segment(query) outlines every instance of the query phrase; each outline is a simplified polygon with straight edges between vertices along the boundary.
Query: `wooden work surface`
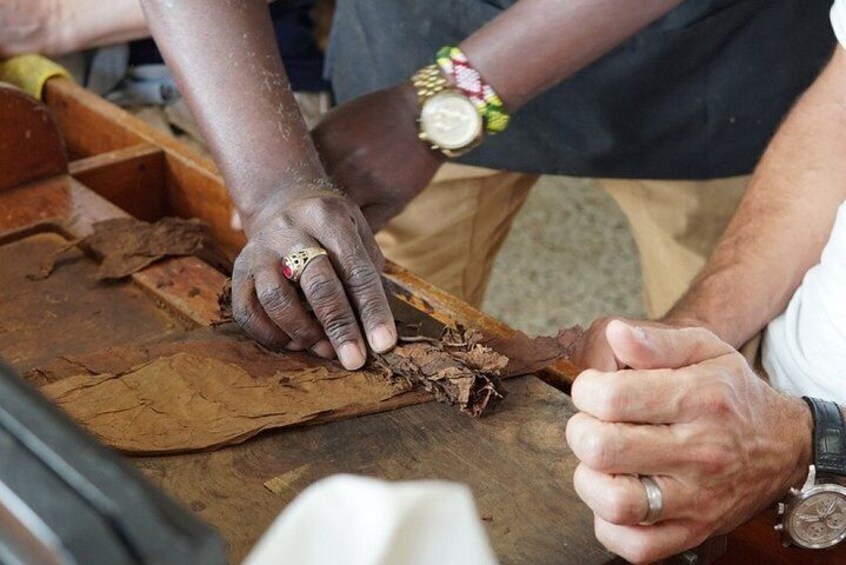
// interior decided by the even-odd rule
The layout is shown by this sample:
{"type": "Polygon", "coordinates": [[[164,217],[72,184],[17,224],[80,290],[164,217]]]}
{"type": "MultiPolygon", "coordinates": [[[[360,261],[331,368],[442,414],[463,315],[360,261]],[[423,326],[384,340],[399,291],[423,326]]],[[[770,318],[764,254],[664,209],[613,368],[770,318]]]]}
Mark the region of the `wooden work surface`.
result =
{"type": "Polygon", "coordinates": [[[510,396],[500,412],[477,421],[444,404],[430,403],[324,425],[268,433],[240,446],[207,453],[137,460],[146,475],[227,535],[234,560],[243,556],[289,501],[314,481],[335,473],[354,473],[392,480],[439,479],[458,481],[470,485],[493,547],[503,563],[605,563],[612,559],[593,538],[591,514],[572,490],[572,475],[576,462],[564,439],[565,424],[574,409],[566,396],[533,377],[524,377],[508,382],[510,396]]]}
{"type": "MultiPolygon", "coordinates": [[[[27,277],[44,255],[75,238],[89,234],[94,222],[131,213],[151,222],[166,215],[203,218],[210,223],[217,237],[233,254],[243,243],[243,236],[229,228],[231,205],[219,175],[208,161],[99,98],[64,79],[52,79],[46,86],[46,102],[51,112],[20,110],[34,104],[0,86],[0,116],[15,116],[0,132],[4,160],[0,164],[0,266],[0,354],[25,372],[51,359],[174,334],[208,324],[217,316],[216,296],[225,277],[194,258],[173,259],[151,266],[122,284],[106,286],[93,283],[94,262],[77,254],[51,278],[34,282],[27,277]],[[45,131],[37,143],[21,144],[27,131],[45,131]],[[55,139],[64,140],[66,152],[55,150],[55,139]],[[39,151],[38,167],[32,169],[32,151],[39,151]],[[33,128],[26,115],[38,117],[38,130],[33,128]],[[5,158],[17,148],[23,155],[5,158]],[[67,164],[65,153],[76,160],[67,164]]],[[[593,537],[591,515],[572,490],[572,472],[576,462],[564,439],[564,428],[573,408],[567,395],[530,376],[507,382],[510,394],[499,413],[475,421],[442,404],[423,403],[418,393],[381,409],[406,405],[395,410],[315,426],[269,432],[240,445],[211,452],[133,459],[150,479],[210,523],[229,541],[233,560],[239,560],[284,506],[310,483],[333,473],[350,472],[391,479],[440,478],[470,484],[493,546],[503,563],[600,563],[614,560],[593,537]]],[[[810,552],[783,549],[772,527],[774,519],[769,512],[729,535],[729,551],[719,563],[843,563],[844,551],[810,552]]],[[[412,304],[428,304],[440,320],[457,320],[493,335],[509,335],[513,330],[403,271],[388,275],[412,304]]],[[[565,390],[577,371],[566,361],[544,373],[544,379],[565,390]]]]}
{"type": "MultiPolygon", "coordinates": [[[[501,410],[484,419],[473,419],[448,406],[412,394],[404,408],[321,425],[270,432],[239,445],[209,452],[133,459],[146,476],[218,529],[229,543],[233,562],[239,561],[288,502],[311,483],[334,473],[356,473],[390,479],[447,479],[466,483],[472,489],[495,551],[504,563],[608,562],[613,559],[593,537],[590,513],[572,490],[572,473],[577,461],[566,445],[563,431],[573,408],[566,395],[529,375],[509,382],[510,395],[501,410]]],[[[42,366],[52,360],[186,332],[212,321],[222,275],[190,258],[174,259],[152,266],[123,283],[106,284],[95,282],[96,261],[71,248],[50,278],[32,280],[44,262],[74,239],[86,235],[95,221],[124,214],[72,177],[59,175],[0,191],[0,296],[0,354],[23,373],[42,366]]],[[[407,300],[437,304],[445,299],[401,272],[396,280],[410,293],[407,300]]],[[[448,320],[462,313],[439,308],[438,316],[448,320]]],[[[462,321],[486,319],[476,311],[462,321]]]]}
{"type": "MultiPolygon", "coordinates": [[[[278,513],[300,491],[318,479],[334,473],[357,473],[392,479],[438,478],[465,482],[472,488],[495,549],[504,563],[556,563],[578,559],[588,563],[604,563],[611,558],[593,538],[590,513],[573,492],[571,477],[577,461],[565,444],[564,427],[573,410],[568,397],[532,376],[509,382],[510,395],[501,411],[477,421],[446,405],[430,403],[319,426],[269,433],[240,445],[212,452],[134,459],[147,476],[219,529],[230,544],[233,562],[242,558],[278,513]]],[[[73,249],[49,279],[30,280],[45,260],[68,243],[63,231],[80,230],[60,217],[31,222],[21,213],[0,221],[0,262],[5,266],[0,275],[0,294],[9,299],[0,302],[0,353],[23,373],[58,358],[187,331],[195,326],[189,312],[181,311],[178,297],[153,295],[138,280],[106,285],[93,281],[97,263],[73,249]]],[[[17,202],[30,203],[33,193],[45,189],[44,183],[0,192],[0,208],[15,209],[17,202]]],[[[198,289],[198,272],[172,269],[170,275],[177,283],[162,288],[176,295],[198,289]]],[[[70,181],[50,184],[48,200],[67,200],[68,192],[88,190],[70,181]]],[[[213,307],[217,294],[200,290],[200,296],[213,307]]],[[[200,276],[221,280],[208,266],[200,276]]],[[[92,194],[92,212],[98,206],[92,194]]]]}

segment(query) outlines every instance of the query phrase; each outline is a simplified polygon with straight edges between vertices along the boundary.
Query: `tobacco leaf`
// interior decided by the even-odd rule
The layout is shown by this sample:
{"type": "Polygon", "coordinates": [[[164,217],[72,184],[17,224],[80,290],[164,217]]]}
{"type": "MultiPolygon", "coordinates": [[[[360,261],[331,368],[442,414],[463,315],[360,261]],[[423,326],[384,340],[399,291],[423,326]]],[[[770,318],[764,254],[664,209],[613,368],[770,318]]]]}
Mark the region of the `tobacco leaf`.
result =
{"type": "MultiPolygon", "coordinates": [[[[482,345],[482,335],[477,331],[458,327],[448,327],[398,297],[395,293],[396,286],[383,277],[388,289],[388,297],[397,326],[400,344],[391,352],[384,354],[372,354],[368,361],[368,368],[378,371],[388,380],[404,382],[413,387],[421,387],[433,394],[439,401],[457,404],[462,412],[478,417],[495,408],[506,393],[498,376],[508,362],[507,358],[482,345]]],[[[220,320],[215,324],[223,324],[232,320],[231,299],[231,284],[228,280],[218,298],[220,320]]]]}
{"type": "Polygon", "coordinates": [[[418,387],[427,389],[441,399],[457,403],[468,413],[478,415],[493,408],[504,394],[494,373],[508,361],[484,347],[475,332],[451,331],[441,340],[403,343],[381,360],[373,359],[365,371],[348,372],[339,365],[301,353],[275,353],[248,339],[234,323],[218,327],[207,327],[176,336],[171,335],[145,344],[111,348],[100,352],[58,358],[26,375],[44,394],[105,443],[127,453],[148,454],[207,450],[243,441],[264,430],[306,423],[319,418],[365,414],[399,406],[406,401],[391,400],[418,387]]]}
{"type": "Polygon", "coordinates": [[[71,247],[75,245],[102,262],[97,275],[98,280],[119,280],[129,276],[164,258],[182,256],[195,256],[213,267],[226,273],[231,272],[232,264],[220,247],[206,224],[196,219],[164,218],[152,224],[133,218],[115,218],[93,224],[93,233],[85,238],[72,242],[43,264],[39,271],[29,276],[35,280],[47,278],[57,266],[59,259],[71,247]]]}
{"type": "Polygon", "coordinates": [[[510,360],[500,374],[504,378],[533,373],[537,372],[550,366],[559,360],[571,358],[584,334],[583,330],[579,325],[561,330],[556,336],[540,336],[532,338],[521,332],[516,332],[508,337],[498,337],[486,340],[484,344],[506,357],[510,360]]]}
{"type": "Polygon", "coordinates": [[[219,319],[213,322],[213,324],[218,325],[228,323],[234,321],[234,318],[232,308],[232,292],[231,279],[227,278],[224,283],[223,287],[217,299],[219,312],[218,313],[219,319]]]}
{"type": "Polygon", "coordinates": [[[68,377],[41,387],[43,393],[102,441],[125,453],[159,454],[213,449],[225,445],[242,442],[264,430],[305,423],[327,413],[361,405],[364,411],[375,411],[379,403],[405,392],[402,388],[368,372],[341,372],[329,366],[291,367],[283,361],[272,374],[259,377],[251,374],[241,366],[226,362],[207,352],[202,355],[184,353],[162,356],[119,373],[84,374],[68,377]]]}
{"type": "Polygon", "coordinates": [[[405,341],[386,354],[374,354],[370,367],[380,371],[393,382],[407,383],[411,387],[421,387],[430,392],[440,401],[458,405],[463,413],[478,417],[495,408],[506,394],[498,375],[508,363],[508,359],[480,343],[482,336],[476,330],[467,330],[460,326],[446,329],[440,339],[404,337],[405,341]]]}

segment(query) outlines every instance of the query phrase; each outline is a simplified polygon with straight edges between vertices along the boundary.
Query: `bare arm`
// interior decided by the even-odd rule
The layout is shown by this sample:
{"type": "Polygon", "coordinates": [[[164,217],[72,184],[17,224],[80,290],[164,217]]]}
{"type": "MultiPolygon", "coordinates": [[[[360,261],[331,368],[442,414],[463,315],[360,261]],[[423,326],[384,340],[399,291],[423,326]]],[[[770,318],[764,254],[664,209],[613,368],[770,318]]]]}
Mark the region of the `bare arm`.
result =
{"type": "MultiPolygon", "coordinates": [[[[629,0],[521,0],[459,44],[471,63],[500,95],[510,112],[514,112],[530,100],[596,60],[642,28],[680,4],[682,0],[639,0],[634,10],[629,0]]],[[[443,157],[420,142],[416,123],[418,108],[415,89],[408,83],[376,92],[343,105],[330,113],[315,131],[314,135],[328,169],[364,210],[372,227],[377,230],[402,210],[413,197],[425,188],[443,162],[443,157]]],[[[432,56],[439,45],[432,45],[432,56]]],[[[408,68],[409,76],[417,69],[408,68]]]]}
{"type": "Polygon", "coordinates": [[[682,0],[639,0],[635,10],[629,0],[521,0],[461,43],[461,47],[473,65],[494,88],[512,111],[522,106],[534,97],[590,64],[640,30],[680,4],[682,0]]]}
{"type": "Polygon", "coordinates": [[[50,56],[59,56],[86,49],[143,38],[149,36],[139,0],[0,0],[0,56],[9,56],[35,52],[50,56]]]}
{"type": "Polygon", "coordinates": [[[346,368],[358,369],[366,360],[365,335],[372,349],[383,353],[396,342],[396,331],[379,276],[382,258],[360,209],[331,185],[318,157],[293,96],[280,58],[266,0],[229,0],[221,3],[202,0],[141,0],[151,30],[214,155],[240,213],[250,241],[237,259],[233,276],[233,312],[237,320],[256,339],[271,348],[306,349],[328,358],[335,351],[346,368]],[[284,256],[317,247],[327,249],[328,256],[318,256],[303,269],[299,285],[314,315],[308,310],[292,283],[282,277],[284,256]]]}
{"type": "Polygon", "coordinates": [[[846,198],[846,51],[838,47],[833,59],[818,79],[800,100],[776,135],[758,167],[739,209],[710,259],[687,293],[666,317],[667,321],[693,320],[704,324],[735,347],[741,346],[784,309],[807,270],[819,261],[822,250],[831,232],[837,208],[846,198]]]}
{"type": "Polygon", "coordinates": [[[211,4],[200,0],[141,0],[152,30],[163,54],[213,151],[217,165],[221,168],[233,197],[249,228],[249,221],[261,210],[264,203],[285,182],[296,184],[322,182],[325,176],[289,86],[279,53],[265,2],[261,0],[241,0],[211,4]]]}

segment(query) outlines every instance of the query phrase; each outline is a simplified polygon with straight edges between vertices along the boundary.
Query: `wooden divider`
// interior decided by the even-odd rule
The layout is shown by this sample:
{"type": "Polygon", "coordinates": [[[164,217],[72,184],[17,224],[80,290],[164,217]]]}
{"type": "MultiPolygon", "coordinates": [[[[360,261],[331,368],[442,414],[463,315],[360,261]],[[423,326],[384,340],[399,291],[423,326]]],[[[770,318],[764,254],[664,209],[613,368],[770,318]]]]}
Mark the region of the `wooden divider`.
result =
{"type": "Polygon", "coordinates": [[[163,151],[157,146],[145,142],[129,147],[115,150],[74,161],[70,165],[69,172],[76,179],[133,216],[146,221],[154,221],[170,213],[168,201],[165,195],[165,161],[163,151]]]}
{"type": "MultiPolygon", "coordinates": [[[[72,154],[88,157],[72,165],[72,170],[77,177],[81,174],[94,177],[94,171],[134,161],[131,156],[145,153],[144,148],[152,145],[160,150],[164,164],[164,185],[162,211],[176,216],[201,218],[210,224],[213,232],[227,250],[235,255],[245,243],[244,233],[231,229],[230,222],[233,206],[220,174],[210,160],[197,154],[173,137],[150,126],[69,80],[58,78],[47,82],[44,101],[58,114],[58,121],[72,154]]],[[[508,335],[515,332],[511,328],[395,265],[388,265],[388,276],[412,296],[422,297],[435,307],[435,316],[444,320],[457,321],[480,329],[492,335],[508,335]]],[[[541,374],[542,379],[565,391],[578,373],[573,363],[561,362],[541,374]]],[[[143,208],[146,204],[132,201],[133,197],[141,198],[145,193],[119,186],[111,188],[121,197],[120,207],[127,210],[143,208]]],[[[107,193],[99,192],[114,202],[107,193]]]]}

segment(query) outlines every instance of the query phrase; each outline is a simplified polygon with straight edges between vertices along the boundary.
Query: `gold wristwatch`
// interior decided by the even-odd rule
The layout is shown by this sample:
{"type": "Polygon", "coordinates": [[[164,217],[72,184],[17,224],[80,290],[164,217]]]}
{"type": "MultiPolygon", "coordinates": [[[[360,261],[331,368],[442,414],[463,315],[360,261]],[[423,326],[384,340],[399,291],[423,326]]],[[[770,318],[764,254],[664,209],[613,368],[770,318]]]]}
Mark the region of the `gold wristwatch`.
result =
{"type": "Polygon", "coordinates": [[[450,159],[466,153],[479,145],[483,139],[484,124],[482,117],[473,102],[459,90],[451,87],[438,66],[434,64],[423,68],[411,78],[416,91],[420,110],[418,118],[419,137],[433,149],[439,151],[450,159]]]}

